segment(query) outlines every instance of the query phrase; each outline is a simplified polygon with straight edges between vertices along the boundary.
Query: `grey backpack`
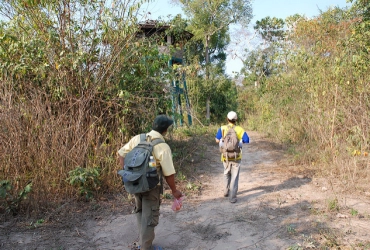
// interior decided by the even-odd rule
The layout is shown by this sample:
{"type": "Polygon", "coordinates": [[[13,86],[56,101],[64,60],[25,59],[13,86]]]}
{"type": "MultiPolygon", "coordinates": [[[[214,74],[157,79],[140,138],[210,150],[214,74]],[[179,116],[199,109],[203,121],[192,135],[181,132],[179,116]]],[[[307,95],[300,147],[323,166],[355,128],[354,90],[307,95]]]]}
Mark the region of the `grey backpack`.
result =
{"type": "Polygon", "coordinates": [[[152,156],[153,147],[160,143],[165,143],[162,139],[157,138],[152,141],[150,137],[148,142],[145,134],[141,134],[139,144],[132,149],[126,156],[124,160],[124,166],[123,170],[119,170],[118,174],[122,176],[125,189],[128,193],[133,194],[142,193],[150,190],[154,188],[159,183],[160,179],[160,175],[157,171],[157,167],[149,167],[150,156],[152,156]]]}
{"type": "Polygon", "coordinates": [[[223,140],[223,146],[220,148],[221,152],[226,160],[231,159],[235,159],[238,157],[239,157],[241,150],[239,146],[239,140],[237,136],[236,132],[234,128],[230,126],[228,126],[228,130],[222,140],[223,140]]]}

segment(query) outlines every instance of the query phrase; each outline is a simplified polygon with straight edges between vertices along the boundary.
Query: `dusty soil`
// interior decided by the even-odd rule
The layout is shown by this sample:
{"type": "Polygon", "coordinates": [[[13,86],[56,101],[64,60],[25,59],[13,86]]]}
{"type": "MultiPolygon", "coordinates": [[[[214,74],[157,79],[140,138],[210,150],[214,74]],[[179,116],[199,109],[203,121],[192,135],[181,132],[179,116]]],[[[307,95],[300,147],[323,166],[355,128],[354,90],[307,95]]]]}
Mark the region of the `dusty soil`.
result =
{"type": "MultiPolygon", "coordinates": [[[[222,194],[223,172],[216,143],[207,145],[207,149],[201,160],[196,159],[193,163],[196,179],[193,183],[201,188],[196,192],[189,192],[180,211],[176,212],[171,210],[171,200],[164,199],[161,208],[160,222],[156,229],[156,237],[154,243],[168,250],[249,249],[370,249],[370,200],[369,193],[359,196],[345,192],[340,187],[333,179],[315,178],[309,170],[301,166],[290,166],[284,162],[289,156],[280,145],[274,143],[255,132],[249,132],[251,143],[244,148],[239,184],[238,201],[233,205],[222,194]]],[[[123,195],[119,197],[113,197],[93,203],[82,204],[80,209],[72,208],[67,203],[58,210],[46,215],[39,220],[31,219],[16,219],[1,223],[0,228],[0,249],[133,249],[137,238],[137,234],[135,216],[129,212],[133,209],[132,202],[123,195]]]]}

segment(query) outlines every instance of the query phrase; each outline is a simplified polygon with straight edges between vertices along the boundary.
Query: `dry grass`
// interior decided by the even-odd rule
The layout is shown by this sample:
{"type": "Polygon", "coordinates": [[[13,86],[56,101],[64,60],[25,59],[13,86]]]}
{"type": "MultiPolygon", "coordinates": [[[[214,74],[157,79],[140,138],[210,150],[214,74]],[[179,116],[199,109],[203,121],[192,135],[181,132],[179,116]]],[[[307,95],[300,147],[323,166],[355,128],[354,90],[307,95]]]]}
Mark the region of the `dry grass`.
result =
{"type": "MultiPolygon", "coordinates": [[[[3,89],[0,99],[0,129],[0,159],[1,165],[0,180],[9,180],[12,184],[12,189],[7,192],[15,197],[21,192],[28,183],[32,183],[32,191],[26,200],[22,201],[21,212],[34,213],[50,208],[56,207],[62,202],[72,199],[80,198],[78,189],[68,183],[69,172],[79,167],[86,169],[99,168],[99,181],[100,185],[94,192],[96,197],[109,193],[114,193],[122,188],[121,179],[117,175],[118,165],[116,161],[116,152],[128,139],[129,133],[133,133],[143,125],[137,126],[137,121],[150,126],[150,122],[155,114],[145,112],[141,119],[130,119],[133,113],[141,111],[134,107],[126,115],[124,120],[120,118],[121,105],[119,101],[115,102],[107,102],[102,100],[99,93],[91,93],[79,98],[67,97],[62,101],[57,102],[49,95],[38,92],[34,90],[28,92],[27,99],[12,98],[12,92],[3,89]],[[125,133],[120,132],[119,127],[125,127],[125,133]]],[[[146,111],[152,105],[154,101],[131,97],[143,106],[147,105],[146,111]]],[[[5,204],[1,203],[2,210],[5,204]]]]}
{"type": "MultiPolygon", "coordinates": [[[[99,187],[93,190],[95,199],[122,192],[122,182],[120,177],[116,174],[119,169],[116,157],[116,151],[130,138],[128,134],[120,133],[117,127],[124,126],[127,132],[135,133],[135,119],[130,123],[129,114],[123,120],[118,117],[119,104],[113,106],[100,100],[95,95],[82,97],[78,99],[66,99],[64,103],[52,103],[48,96],[35,93],[30,95],[28,100],[21,102],[2,102],[0,124],[1,130],[0,144],[2,168],[0,175],[0,180],[10,180],[13,186],[9,193],[16,196],[28,183],[32,183],[32,190],[27,199],[22,202],[20,213],[26,213],[31,216],[40,212],[54,209],[67,201],[83,198],[79,194],[78,189],[68,183],[69,172],[79,167],[86,169],[95,167],[99,168],[99,187]]],[[[192,173],[192,164],[198,152],[203,150],[202,138],[207,138],[207,129],[187,128],[181,128],[169,135],[168,140],[173,152],[176,169],[183,175],[185,180],[190,180],[192,173]]],[[[141,101],[141,105],[153,105],[152,101],[145,102],[141,101]]],[[[151,120],[154,114],[148,114],[147,121],[151,120]]]]}

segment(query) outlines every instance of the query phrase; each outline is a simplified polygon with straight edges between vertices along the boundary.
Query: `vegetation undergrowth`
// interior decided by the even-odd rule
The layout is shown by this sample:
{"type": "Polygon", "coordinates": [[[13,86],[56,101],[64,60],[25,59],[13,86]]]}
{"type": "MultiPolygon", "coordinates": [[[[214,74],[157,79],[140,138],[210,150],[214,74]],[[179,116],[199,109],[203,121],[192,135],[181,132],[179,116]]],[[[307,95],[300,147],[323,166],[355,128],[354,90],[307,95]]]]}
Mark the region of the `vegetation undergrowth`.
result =
{"type": "MultiPolygon", "coordinates": [[[[35,216],[41,212],[35,204],[42,204],[42,211],[51,211],[57,208],[68,200],[83,201],[90,201],[99,200],[104,197],[124,196],[129,202],[133,197],[125,192],[121,178],[116,174],[119,169],[118,163],[115,158],[115,152],[109,152],[105,154],[99,152],[99,156],[93,155],[92,157],[99,157],[101,163],[105,165],[110,164],[108,168],[97,167],[89,168],[77,167],[72,169],[66,174],[63,172],[59,172],[60,176],[54,176],[56,182],[59,178],[63,183],[66,189],[60,189],[53,191],[53,186],[49,187],[47,191],[58,192],[58,197],[52,200],[39,200],[43,197],[48,197],[47,194],[40,196],[41,190],[35,193],[30,184],[17,196],[18,189],[11,185],[9,181],[1,181],[2,185],[0,188],[0,206],[4,212],[10,212],[14,215],[20,213],[20,214],[29,213],[28,216],[35,216]],[[70,191],[72,195],[68,195],[70,191]]],[[[166,137],[166,141],[171,147],[176,172],[176,180],[179,187],[188,197],[201,190],[201,184],[197,178],[197,172],[196,165],[206,158],[205,152],[210,143],[214,143],[215,127],[209,126],[194,126],[190,127],[180,127],[172,130],[166,137]]],[[[42,187],[48,184],[49,178],[42,178],[37,182],[33,181],[33,187],[38,185],[42,187]]],[[[32,170],[35,175],[41,175],[44,170],[36,168],[32,170]]],[[[123,141],[114,149],[116,151],[127,142],[123,141]]],[[[164,198],[172,199],[171,193],[164,194],[164,198]]]]}
{"type": "Polygon", "coordinates": [[[350,1],[354,4],[349,9],[332,8],[313,18],[298,15],[294,15],[284,20],[267,17],[258,22],[254,28],[264,41],[256,50],[248,52],[248,59],[245,63],[243,85],[239,89],[239,102],[247,112],[249,128],[267,133],[273,138],[289,146],[293,165],[306,165],[319,175],[337,182],[347,191],[366,192],[370,178],[369,138],[370,132],[370,110],[368,62],[369,58],[369,4],[365,1],[350,1]]]}

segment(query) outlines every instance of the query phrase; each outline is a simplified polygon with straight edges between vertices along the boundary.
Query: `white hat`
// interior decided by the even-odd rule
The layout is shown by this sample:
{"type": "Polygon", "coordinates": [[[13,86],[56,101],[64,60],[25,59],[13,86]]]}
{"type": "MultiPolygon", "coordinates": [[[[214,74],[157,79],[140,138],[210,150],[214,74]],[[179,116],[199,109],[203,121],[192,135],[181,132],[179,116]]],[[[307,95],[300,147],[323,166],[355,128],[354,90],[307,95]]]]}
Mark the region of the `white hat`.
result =
{"type": "Polygon", "coordinates": [[[237,120],[237,116],[236,112],[232,111],[230,111],[227,115],[228,120],[237,120]]]}

